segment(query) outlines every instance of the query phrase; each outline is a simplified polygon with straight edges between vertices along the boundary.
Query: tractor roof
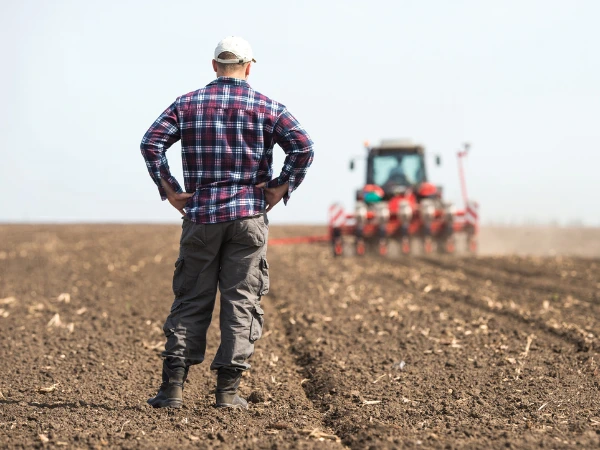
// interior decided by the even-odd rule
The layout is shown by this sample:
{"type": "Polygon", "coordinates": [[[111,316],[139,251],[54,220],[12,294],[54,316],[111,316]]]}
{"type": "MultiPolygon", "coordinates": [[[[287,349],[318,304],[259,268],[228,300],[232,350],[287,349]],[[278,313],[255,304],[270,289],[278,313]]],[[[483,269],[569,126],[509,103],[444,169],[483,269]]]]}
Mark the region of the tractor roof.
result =
{"type": "Polygon", "coordinates": [[[386,151],[395,152],[400,151],[408,153],[418,153],[422,154],[424,150],[423,146],[415,143],[407,139],[389,139],[385,140],[382,140],[379,146],[375,146],[371,147],[370,151],[383,152],[388,152],[386,151]]]}

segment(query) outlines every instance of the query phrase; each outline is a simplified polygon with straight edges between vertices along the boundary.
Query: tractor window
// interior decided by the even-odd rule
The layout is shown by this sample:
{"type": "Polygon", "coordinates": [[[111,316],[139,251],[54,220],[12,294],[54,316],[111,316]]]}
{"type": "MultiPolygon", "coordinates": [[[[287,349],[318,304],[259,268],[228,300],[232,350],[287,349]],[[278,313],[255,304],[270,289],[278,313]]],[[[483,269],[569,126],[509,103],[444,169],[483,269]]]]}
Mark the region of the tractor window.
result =
{"type": "Polygon", "coordinates": [[[373,158],[373,179],[374,183],[380,186],[389,185],[405,185],[405,186],[418,184],[422,182],[424,177],[423,170],[422,156],[418,154],[389,154],[387,155],[378,155],[373,158]]]}

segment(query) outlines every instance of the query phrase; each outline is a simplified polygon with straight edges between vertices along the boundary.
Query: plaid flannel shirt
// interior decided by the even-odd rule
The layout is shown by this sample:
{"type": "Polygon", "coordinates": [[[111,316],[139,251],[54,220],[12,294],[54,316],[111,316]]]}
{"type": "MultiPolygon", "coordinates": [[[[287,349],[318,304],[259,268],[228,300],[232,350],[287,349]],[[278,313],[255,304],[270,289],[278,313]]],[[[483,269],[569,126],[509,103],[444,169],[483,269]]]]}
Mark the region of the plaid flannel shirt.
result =
{"type": "Polygon", "coordinates": [[[217,223],[257,215],[265,210],[264,192],[255,185],[267,181],[267,187],[275,187],[286,183],[290,185],[283,201],[286,205],[290,195],[301,183],[313,159],[313,142],[298,122],[284,106],[253,90],[246,81],[228,77],[220,77],[201,89],[181,96],[159,116],[143,137],[141,145],[141,150],[151,177],[157,186],[162,200],[166,200],[166,193],[161,185],[161,177],[177,192],[184,192],[170,172],[165,152],[174,143],[181,139],[182,155],[185,190],[195,194],[186,204],[185,211],[188,218],[199,223],[217,223]],[[272,152],[275,144],[279,145],[287,155],[280,176],[272,179],[272,152]]]}

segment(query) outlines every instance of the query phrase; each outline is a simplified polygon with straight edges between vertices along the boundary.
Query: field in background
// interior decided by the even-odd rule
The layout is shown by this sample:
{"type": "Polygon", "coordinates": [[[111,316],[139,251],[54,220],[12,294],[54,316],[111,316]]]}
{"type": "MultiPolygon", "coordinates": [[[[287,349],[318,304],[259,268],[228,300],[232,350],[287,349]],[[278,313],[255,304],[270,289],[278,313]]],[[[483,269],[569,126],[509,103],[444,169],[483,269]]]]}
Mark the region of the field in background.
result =
{"type": "MultiPolygon", "coordinates": [[[[512,254],[519,255],[546,256],[565,255],[600,258],[600,228],[574,228],[542,226],[519,227],[485,226],[481,228],[479,255],[507,255],[512,254]]],[[[327,235],[327,227],[321,226],[299,225],[295,226],[272,226],[271,237],[314,235],[327,235]]]]}
{"type": "Polygon", "coordinates": [[[482,227],[480,240],[481,244],[480,250],[482,254],[511,254],[544,256],[563,255],[574,255],[586,257],[600,257],[600,228],[580,228],[546,227],[482,227]]]}
{"type": "MultiPolygon", "coordinates": [[[[388,258],[374,256],[333,258],[327,244],[270,247],[271,291],[263,300],[267,325],[243,381],[242,393],[253,401],[249,411],[227,411],[213,409],[214,376],[207,370],[219,338],[217,313],[210,331],[206,364],[192,368],[185,392],[185,407],[178,411],[154,410],[145,403],[160,384],[160,351],[164,342],[161,328],[172,301],[171,276],[178,249],[179,226],[151,225],[1,225],[0,234],[0,447],[63,446],[69,447],[332,448],[548,448],[591,447],[600,445],[600,370],[598,363],[600,327],[600,229],[486,228],[481,231],[481,256],[456,258],[447,256],[388,258]]],[[[271,237],[326,233],[325,227],[272,226],[271,237]]]]}

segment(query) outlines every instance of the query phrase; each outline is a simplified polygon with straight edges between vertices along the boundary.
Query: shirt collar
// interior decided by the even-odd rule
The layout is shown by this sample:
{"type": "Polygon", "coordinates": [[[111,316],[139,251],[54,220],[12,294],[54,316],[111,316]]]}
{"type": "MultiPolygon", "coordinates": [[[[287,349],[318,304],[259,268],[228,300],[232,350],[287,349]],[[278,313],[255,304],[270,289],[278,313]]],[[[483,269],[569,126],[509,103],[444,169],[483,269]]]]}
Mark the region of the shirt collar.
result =
{"type": "Polygon", "coordinates": [[[241,86],[250,87],[250,86],[247,81],[232,77],[228,77],[222,76],[212,81],[209,85],[228,85],[241,86]]]}

